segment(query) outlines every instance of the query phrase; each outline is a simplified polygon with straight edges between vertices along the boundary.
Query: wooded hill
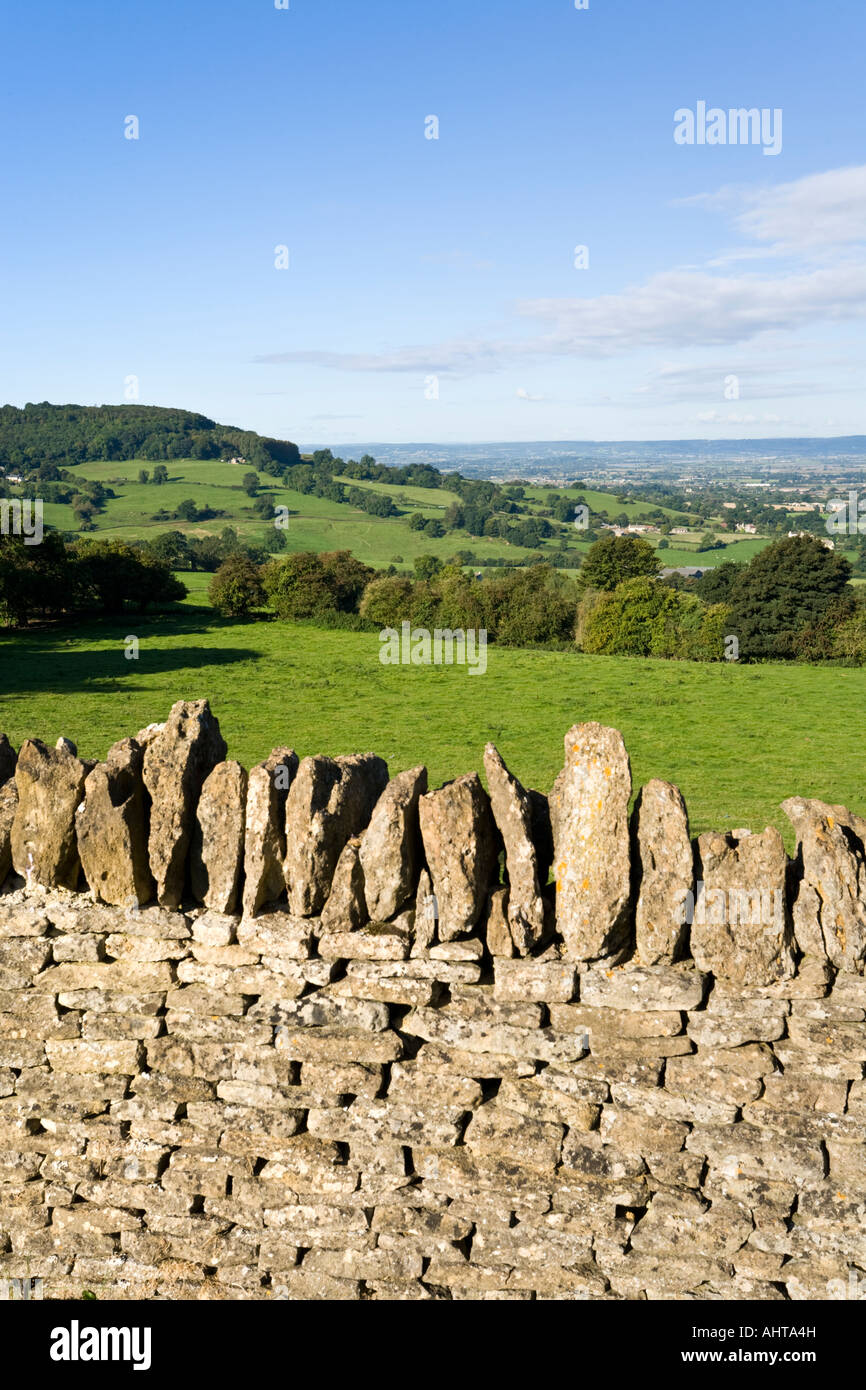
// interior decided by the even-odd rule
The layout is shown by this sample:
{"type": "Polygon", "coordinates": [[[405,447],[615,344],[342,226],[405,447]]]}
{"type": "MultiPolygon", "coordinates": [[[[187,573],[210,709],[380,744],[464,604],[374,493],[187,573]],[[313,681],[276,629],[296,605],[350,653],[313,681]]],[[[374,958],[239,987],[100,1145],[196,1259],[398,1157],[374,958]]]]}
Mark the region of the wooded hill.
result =
{"type": "Polygon", "coordinates": [[[7,471],[35,468],[48,464],[67,467],[93,460],[147,459],[156,461],[182,458],[215,459],[239,454],[252,466],[273,475],[302,462],[297,445],[217,423],[203,415],[179,409],[133,404],[100,406],[55,405],[45,402],[25,405],[23,409],[7,405],[0,407],[0,467],[7,471]]]}

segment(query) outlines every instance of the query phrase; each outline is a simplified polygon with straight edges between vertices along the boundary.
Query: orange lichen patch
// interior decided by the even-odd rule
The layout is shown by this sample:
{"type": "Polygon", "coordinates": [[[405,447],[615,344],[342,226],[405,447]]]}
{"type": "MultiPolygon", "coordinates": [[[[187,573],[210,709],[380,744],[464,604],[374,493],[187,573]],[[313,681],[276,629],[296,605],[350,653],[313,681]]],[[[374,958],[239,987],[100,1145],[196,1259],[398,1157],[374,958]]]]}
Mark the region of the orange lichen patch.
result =
{"type": "Polygon", "coordinates": [[[845,1201],[846,1197],[844,1193],[836,1192],[836,1199],[840,1201],[845,1201]]]}
{"type": "Polygon", "coordinates": [[[834,828],[835,822],[833,817],[827,816],[827,824],[830,829],[834,828]]]}
{"type": "Polygon", "coordinates": [[[604,771],[605,777],[609,778],[613,775],[610,767],[606,767],[604,771]]]}
{"type": "Polygon", "coordinates": [[[586,878],[582,881],[581,888],[582,891],[587,891],[589,888],[589,880],[590,879],[586,878]]]}

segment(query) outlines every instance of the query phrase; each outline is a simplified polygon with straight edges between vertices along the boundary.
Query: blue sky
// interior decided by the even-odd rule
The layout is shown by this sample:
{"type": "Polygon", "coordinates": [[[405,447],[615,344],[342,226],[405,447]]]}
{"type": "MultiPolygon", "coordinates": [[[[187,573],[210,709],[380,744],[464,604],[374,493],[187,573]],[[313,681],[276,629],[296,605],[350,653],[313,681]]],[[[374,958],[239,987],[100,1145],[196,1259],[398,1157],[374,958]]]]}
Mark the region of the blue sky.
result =
{"type": "Polygon", "coordinates": [[[593,1],[582,11],[570,0],[291,0],[287,11],[268,0],[155,0],[136,5],[44,0],[6,9],[0,119],[4,147],[0,231],[0,400],[119,402],[135,376],[142,402],[198,409],[218,419],[300,442],[710,438],[865,433],[866,173],[861,82],[866,22],[862,0],[593,1]],[[707,107],[782,110],[782,151],[767,155],[760,144],[676,144],[674,112],[707,107]],[[124,138],[125,117],[138,116],[139,140],[124,138]],[[575,269],[575,246],[589,247],[589,268],[575,269]],[[276,247],[289,247],[289,269],[275,268],[276,247]],[[426,117],[438,117],[439,139],[425,139],[426,117]]]}

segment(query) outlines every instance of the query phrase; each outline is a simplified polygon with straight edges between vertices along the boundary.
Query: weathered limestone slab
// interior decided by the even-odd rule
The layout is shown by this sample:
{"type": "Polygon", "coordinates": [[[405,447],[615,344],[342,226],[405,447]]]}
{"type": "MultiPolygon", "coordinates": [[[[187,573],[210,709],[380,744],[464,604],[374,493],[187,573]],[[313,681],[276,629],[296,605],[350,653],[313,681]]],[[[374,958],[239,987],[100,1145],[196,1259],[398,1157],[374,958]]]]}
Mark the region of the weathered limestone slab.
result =
{"type": "Polygon", "coordinates": [[[644,1112],[651,1116],[659,1116],[681,1122],[722,1125],[734,1123],[738,1116],[738,1104],[734,1101],[723,1101],[713,1096],[701,1093],[697,1088],[688,1095],[680,1095],[660,1087],[633,1086],[627,1083],[613,1083],[611,1087],[612,1099],[619,1105],[644,1112]]]}
{"type": "Polygon", "coordinates": [[[747,986],[767,985],[794,975],[794,959],[786,903],[787,858],[781,836],[775,828],[769,827],[761,834],[751,834],[738,840],[731,835],[710,833],[699,836],[698,849],[700,879],[691,931],[691,952],[699,968],[747,986]]]}
{"type": "Polygon", "coordinates": [[[410,936],[407,930],[400,930],[395,923],[387,923],[375,928],[355,931],[330,931],[322,935],[319,942],[319,955],[326,960],[336,960],[400,961],[408,959],[411,943],[410,936]]]}
{"type": "Polygon", "coordinates": [[[509,959],[515,956],[516,952],[507,915],[508,888],[499,888],[489,893],[482,923],[488,951],[495,958],[509,959]]]}
{"type": "Polygon", "coordinates": [[[659,1192],[654,1197],[644,1217],[639,1222],[631,1236],[631,1248],[640,1254],[700,1256],[714,1258],[729,1258],[746,1243],[752,1228],[752,1220],[748,1209],[744,1204],[731,1200],[720,1199],[709,1205],[693,1194],[677,1195],[659,1192]]]}
{"type": "MultiPolygon", "coordinates": [[[[774,1053],[786,1074],[806,1075],[831,1080],[860,1080],[866,1073],[866,1063],[857,1056],[839,1055],[832,1046],[825,1046],[815,1042],[805,1045],[797,1041],[784,1039],[774,1043],[774,1053]]],[[[857,1046],[856,1040],[853,1047],[856,1054],[857,1046]]],[[[822,1029],[818,1035],[819,1040],[823,1033],[822,1029]]]]}
{"type": "Polygon", "coordinates": [[[11,852],[15,871],[23,876],[29,885],[75,889],[80,873],[80,862],[75,834],[75,813],[82,800],[85,780],[90,767],[80,760],[65,740],[61,740],[55,749],[48,749],[40,740],[26,740],[20,749],[15,772],[18,800],[11,831],[11,852]]]}
{"type": "Polygon", "coordinates": [[[427,770],[423,765],[399,774],[390,781],[377,802],[360,842],[360,863],[362,868],[367,914],[374,921],[388,920],[402,910],[415,895],[421,864],[421,848],[418,809],[419,798],[427,792],[427,770]]]}
{"type": "Polygon", "coordinates": [[[458,1107],[441,1107],[425,1099],[408,1104],[395,1101],[358,1097],[347,1107],[324,1109],[311,1108],[308,1114],[308,1132],[340,1142],[352,1142],[359,1139],[375,1144],[395,1140],[402,1144],[410,1144],[421,1134],[432,1143],[443,1146],[456,1144],[461,1134],[462,1109],[458,1107]]]}
{"type": "Polygon", "coordinates": [[[764,1044],[751,1044],[730,1049],[701,1048],[695,1055],[667,1059],[665,1070],[665,1090],[690,1097],[697,1092],[729,1104],[739,1107],[761,1096],[764,1079],[770,1080],[776,1066],[773,1051],[764,1044]]]}
{"type": "Polygon", "coordinates": [[[284,874],[291,913],[301,916],[315,916],[320,913],[328,896],[338,860],[346,842],[366,829],[375,805],[388,781],[387,764],[372,753],[343,758],[309,757],[302,760],[289,792],[286,805],[286,851],[284,874]]]}
{"type": "Polygon", "coordinates": [[[579,996],[582,1004],[606,1008],[649,1012],[699,1009],[707,987],[707,977],[688,963],[675,966],[627,966],[606,970],[596,967],[579,975],[579,996]]]}
{"type": "Polygon", "coordinates": [[[0,787],[0,886],[1,888],[12,868],[12,854],[11,837],[12,827],[18,803],[18,792],[15,780],[13,776],[0,787]]]}
{"type": "Polygon", "coordinates": [[[216,913],[233,914],[238,904],[240,874],[244,856],[245,812],[247,797],[247,773],[237,761],[226,761],[218,764],[205,780],[197,806],[191,846],[190,875],[193,895],[216,913]]]}
{"type": "Polygon", "coordinates": [[[521,957],[530,954],[544,934],[545,914],[541,891],[538,857],[532,837],[533,825],[533,805],[529,794],[509,771],[494,745],[488,742],[484,752],[484,766],[488,784],[492,813],[505,847],[505,864],[508,880],[507,915],[511,937],[521,957]]]}
{"type": "Polygon", "coordinates": [[[783,802],[782,807],[797,832],[803,874],[792,908],[794,932],[798,945],[803,952],[820,956],[825,955],[836,968],[862,975],[866,958],[866,821],[843,807],[796,797],[783,802]]]}
{"type": "Polygon", "coordinates": [[[689,1124],[658,1114],[649,1114],[641,1108],[632,1108],[621,1104],[603,1107],[598,1133],[605,1142],[615,1145],[624,1153],[641,1155],[646,1158],[651,1155],[679,1153],[689,1132],[689,1124]]]}
{"type": "Polygon", "coordinates": [[[285,807],[290,787],[298,768],[298,758],[293,749],[281,747],[272,751],[268,759],[254,767],[249,773],[245,817],[243,915],[255,915],[265,903],[277,900],[284,890],[283,865],[286,851],[285,836],[285,807]]]}
{"type": "Polygon", "coordinates": [[[637,957],[643,965],[650,965],[674,962],[687,953],[688,925],[683,909],[693,881],[693,853],[689,833],[687,810],[681,792],[671,783],[655,779],[643,786],[636,802],[632,823],[636,861],[635,868],[639,878],[635,917],[637,957]]]}
{"type": "Polygon", "coordinates": [[[402,1022],[401,1031],[423,1038],[459,1048],[467,1052],[490,1052],[521,1059],[536,1059],[552,1062],[567,1062],[577,1060],[585,1055],[587,1048],[581,1036],[558,1037],[551,1029],[526,1028],[462,1018],[444,1009],[419,1008],[412,1011],[402,1022]]]}
{"type": "Polygon", "coordinates": [[[628,808],[631,791],[630,765],[620,732],[593,722],[574,726],[565,737],[565,767],[557,778],[549,803],[553,830],[557,930],[562,934],[568,957],[581,962],[616,957],[628,943],[631,929],[630,860],[628,808]]]}
{"type": "Polygon", "coordinates": [[[148,848],[151,871],[156,881],[158,902],[166,907],[178,907],[183,897],[187,857],[193,830],[196,809],[203,785],[210,772],[225,758],[226,746],[207,700],[177,702],[172,708],[168,721],[147,746],[144,758],[144,781],[152,801],[148,848]]]}
{"type": "Polygon", "coordinates": [[[706,1155],[714,1166],[730,1177],[765,1178],[772,1180],[805,1183],[824,1180],[824,1157],[819,1143],[788,1138],[742,1122],[734,1125],[718,1126],[696,1125],[685,1141],[687,1151],[706,1155]]]}
{"type": "Polygon", "coordinates": [[[359,1030],[324,1027],[280,1028],[277,1033],[275,1047],[286,1056],[299,1062],[338,1062],[381,1063],[399,1060],[403,1053],[402,1041],[395,1032],[386,1030],[374,1034],[359,1030]]]}
{"type": "Polygon", "coordinates": [[[483,955],[483,946],[479,937],[474,936],[439,943],[429,948],[429,956],[432,960],[451,962],[467,962],[480,960],[483,955]]]}
{"type": "Polygon", "coordinates": [[[546,1020],[543,1005],[525,1000],[504,1001],[496,997],[495,991],[488,985],[474,985],[466,987],[458,984],[451,984],[448,1016],[488,1023],[505,1023],[525,1028],[540,1028],[546,1020]]]}
{"type": "Polygon", "coordinates": [[[488,797],[476,773],[461,777],[439,789],[420,797],[419,818],[424,849],[438,907],[438,936],[442,943],[471,932],[480,917],[496,867],[496,841],[488,797]]]}
{"type": "Polygon", "coordinates": [[[545,960],[521,962],[497,959],[494,966],[494,997],[500,1001],[539,1001],[553,1004],[566,1003],[575,997],[575,965],[569,961],[545,960]]]}
{"type": "Polygon", "coordinates": [[[368,920],[368,913],[365,892],[365,879],[360,856],[362,837],[353,837],[345,845],[337,862],[329,895],[321,913],[321,932],[353,931],[365,925],[368,920]]]}
{"type": "Polygon", "coordinates": [[[481,967],[471,963],[443,963],[428,959],[413,958],[400,960],[395,959],[378,961],[351,960],[347,967],[347,974],[357,978],[374,979],[429,980],[449,984],[475,983],[481,979],[481,967]]]}
{"type": "Polygon", "coordinates": [[[311,956],[314,939],[313,933],[317,925],[315,919],[296,917],[286,912],[262,913],[254,919],[242,919],[237,928],[237,939],[239,944],[252,951],[290,961],[306,961],[311,956]]]}
{"type": "MultiPolygon", "coordinates": [[[[844,1081],[833,1081],[818,1077],[775,1074],[765,1078],[762,1101],[765,1106],[778,1108],[786,1112],[811,1111],[842,1114],[845,1109],[848,1086],[844,1081]]],[[[856,1083],[851,1088],[851,1094],[855,1094],[855,1086],[864,1083],[856,1083]]],[[[848,1105],[849,1113],[853,1113],[849,1096],[848,1105]]]]}
{"type": "Polygon", "coordinates": [[[596,1128],[601,1108],[600,1102],[578,1095],[573,1095],[552,1085],[544,1085],[540,1077],[535,1076],[526,1078],[511,1076],[504,1078],[497,1095],[497,1104],[533,1119],[565,1124],[571,1129],[590,1131],[596,1128]]]}
{"type": "Polygon", "coordinates": [[[476,1110],[466,1130],[465,1143],[473,1152],[509,1157],[530,1167],[553,1170],[559,1163],[565,1131],[564,1124],[530,1118],[492,1102],[476,1110]]]}
{"type": "Polygon", "coordinates": [[[427,869],[423,867],[419,876],[415,903],[414,926],[414,940],[411,954],[415,957],[424,957],[437,940],[438,916],[438,903],[432,888],[432,882],[427,869]]]}
{"type": "Polygon", "coordinates": [[[84,800],[76,813],[77,846],[86,880],[95,898],[105,904],[135,906],[149,902],[154,890],[148,859],[148,810],[143,778],[144,749],[133,739],[125,739],[110,747],[105,763],[100,763],[88,774],[84,788],[84,800]]]}

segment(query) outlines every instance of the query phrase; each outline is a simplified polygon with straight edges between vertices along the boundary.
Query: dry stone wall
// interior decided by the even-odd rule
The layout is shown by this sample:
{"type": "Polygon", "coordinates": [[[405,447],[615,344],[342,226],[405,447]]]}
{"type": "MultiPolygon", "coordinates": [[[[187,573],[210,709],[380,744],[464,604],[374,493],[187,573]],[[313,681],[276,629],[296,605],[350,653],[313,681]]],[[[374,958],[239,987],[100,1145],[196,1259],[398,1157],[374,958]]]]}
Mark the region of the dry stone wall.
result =
{"type": "Polygon", "coordinates": [[[188,701],[93,764],[66,741],[0,747],[0,1279],[41,1277],[48,1297],[272,1299],[817,1299],[861,1297],[866,1286],[866,823],[844,808],[798,798],[784,803],[799,840],[791,861],[776,830],[689,836],[686,805],[671,783],[649,782],[635,799],[622,736],[593,723],[567,732],[564,767],[549,798],[520,784],[491,744],[483,755],[489,794],[475,773],[433,790],[421,765],[392,778],[377,756],[302,757],[283,747],[248,773],[232,761],[207,701],[188,701]]]}

